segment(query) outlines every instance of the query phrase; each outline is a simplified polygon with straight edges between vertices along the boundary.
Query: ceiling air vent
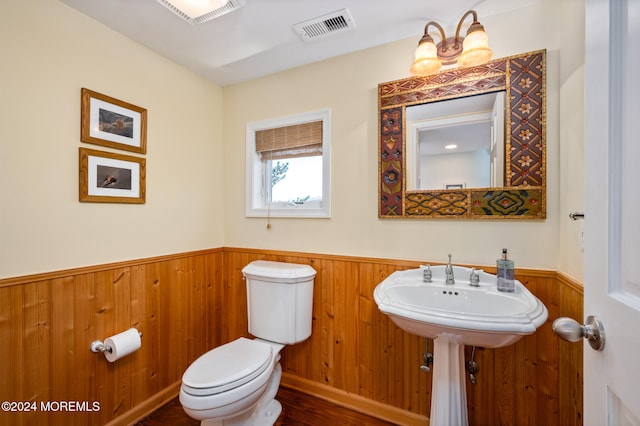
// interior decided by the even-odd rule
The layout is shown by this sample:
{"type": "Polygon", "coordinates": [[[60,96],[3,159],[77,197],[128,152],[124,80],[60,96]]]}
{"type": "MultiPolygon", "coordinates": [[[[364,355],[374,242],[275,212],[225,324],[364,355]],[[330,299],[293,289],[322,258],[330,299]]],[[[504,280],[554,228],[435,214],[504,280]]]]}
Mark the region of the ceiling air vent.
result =
{"type": "Polygon", "coordinates": [[[170,10],[178,16],[193,25],[200,24],[214,19],[231,12],[242,7],[246,4],[246,0],[229,0],[227,3],[220,7],[197,16],[192,16],[179,8],[179,2],[172,0],[156,0],[161,4],[170,10]]]}
{"type": "Polygon", "coordinates": [[[355,24],[348,10],[346,8],[325,15],[302,22],[294,25],[293,29],[303,40],[308,41],[324,37],[332,33],[340,32],[356,28],[355,24]]]}

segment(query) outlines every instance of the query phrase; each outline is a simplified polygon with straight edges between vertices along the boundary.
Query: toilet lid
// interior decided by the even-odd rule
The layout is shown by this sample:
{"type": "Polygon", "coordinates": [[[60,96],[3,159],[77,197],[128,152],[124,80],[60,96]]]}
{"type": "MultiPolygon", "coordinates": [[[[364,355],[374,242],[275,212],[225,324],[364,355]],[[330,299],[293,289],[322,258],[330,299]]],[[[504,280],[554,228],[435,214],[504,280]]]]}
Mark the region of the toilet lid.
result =
{"type": "Polygon", "coordinates": [[[196,395],[210,395],[226,391],[237,387],[250,381],[259,375],[270,365],[272,358],[272,347],[266,343],[241,337],[236,340],[216,348],[202,355],[188,367],[183,376],[182,383],[189,388],[189,393],[196,395]]]}

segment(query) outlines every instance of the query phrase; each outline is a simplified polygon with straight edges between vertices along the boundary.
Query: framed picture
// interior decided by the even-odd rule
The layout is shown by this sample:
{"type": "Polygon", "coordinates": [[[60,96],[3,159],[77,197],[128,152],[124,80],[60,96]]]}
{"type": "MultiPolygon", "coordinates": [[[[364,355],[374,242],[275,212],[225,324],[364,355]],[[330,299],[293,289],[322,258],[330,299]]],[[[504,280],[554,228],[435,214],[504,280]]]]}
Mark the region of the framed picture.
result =
{"type": "Polygon", "coordinates": [[[134,203],[141,204],[145,203],[146,187],[145,181],[146,167],[146,160],[143,158],[102,151],[80,148],[79,153],[79,202],[125,203],[134,203]]]}
{"type": "Polygon", "coordinates": [[[82,87],[81,94],[81,141],[88,143],[145,154],[146,146],[147,110],[82,87]]]}

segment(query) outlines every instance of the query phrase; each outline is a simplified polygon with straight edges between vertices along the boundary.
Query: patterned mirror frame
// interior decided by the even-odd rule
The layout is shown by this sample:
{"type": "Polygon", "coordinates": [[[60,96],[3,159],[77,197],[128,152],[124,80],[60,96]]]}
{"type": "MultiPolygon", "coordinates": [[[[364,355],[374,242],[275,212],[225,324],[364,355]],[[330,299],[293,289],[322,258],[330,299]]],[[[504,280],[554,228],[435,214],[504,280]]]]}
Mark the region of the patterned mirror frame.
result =
{"type": "Polygon", "coordinates": [[[378,84],[379,130],[379,218],[448,218],[471,219],[546,219],[546,49],[505,58],[497,59],[479,66],[446,70],[427,77],[414,77],[378,84]],[[406,168],[406,107],[413,105],[464,97],[498,91],[506,91],[505,132],[505,185],[501,188],[475,188],[450,190],[406,190],[405,172],[406,168]]]}

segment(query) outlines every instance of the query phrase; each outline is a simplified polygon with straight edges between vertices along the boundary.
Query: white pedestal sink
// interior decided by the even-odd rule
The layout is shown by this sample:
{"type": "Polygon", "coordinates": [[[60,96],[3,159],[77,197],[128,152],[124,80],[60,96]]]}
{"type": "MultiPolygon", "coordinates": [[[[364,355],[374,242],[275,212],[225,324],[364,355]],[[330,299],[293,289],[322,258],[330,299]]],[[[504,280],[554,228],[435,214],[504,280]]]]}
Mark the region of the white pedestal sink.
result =
{"type": "Polygon", "coordinates": [[[497,292],[496,276],[480,271],[479,286],[470,286],[471,268],[452,266],[456,284],[450,285],[445,284],[445,265],[431,267],[432,282],[423,282],[423,268],[394,272],[374,289],[374,298],[380,311],[388,315],[397,326],[411,333],[434,339],[433,383],[430,420],[431,426],[468,425],[464,352],[464,345],[491,348],[503,347],[514,343],[525,335],[531,334],[546,321],[548,314],[546,307],[525,287],[517,280],[514,293],[497,292]]]}

